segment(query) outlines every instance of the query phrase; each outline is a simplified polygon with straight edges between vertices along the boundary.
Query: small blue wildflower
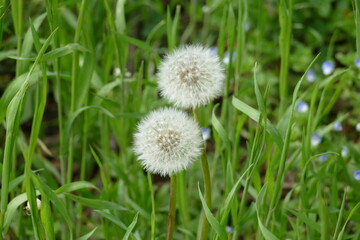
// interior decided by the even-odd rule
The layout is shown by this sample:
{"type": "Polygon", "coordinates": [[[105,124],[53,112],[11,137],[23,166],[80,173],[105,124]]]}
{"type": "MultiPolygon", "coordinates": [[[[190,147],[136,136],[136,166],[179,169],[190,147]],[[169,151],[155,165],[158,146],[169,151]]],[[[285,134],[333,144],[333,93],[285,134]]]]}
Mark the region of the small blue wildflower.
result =
{"type": "Polygon", "coordinates": [[[360,132],[360,123],[357,123],[356,126],[356,131],[360,132]]]}
{"type": "Polygon", "coordinates": [[[234,229],[232,227],[228,226],[226,226],[226,232],[229,233],[233,232],[234,229]]]}
{"type": "MultiPolygon", "coordinates": [[[[225,54],[223,61],[224,62],[222,63],[229,64],[230,60],[230,55],[228,51],[226,51],[225,54]]],[[[232,62],[234,62],[236,58],[236,56],[235,51],[232,56],[232,62]]]]}
{"type": "Polygon", "coordinates": [[[246,22],[245,25],[245,30],[246,32],[250,30],[250,22],[246,22]]]}
{"type": "Polygon", "coordinates": [[[343,130],[341,122],[337,122],[339,121],[335,122],[333,126],[335,131],[338,131],[339,132],[343,130]]]}
{"type": "Polygon", "coordinates": [[[316,79],[316,74],[314,70],[312,69],[310,69],[306,74],[306,78],[308,82],[314,82],[316,79]]]}
{"type": "Polygon", "coordinates": [[[202,8],[202,12],[205,13],[209,12],[209,7],[207,6],[203,6],[202,8]]]}
{"type": "Polygon", "coordinates": [[[353,175],[356,180],[359,181],[360,181],[360,170],[356,170],[353,175]]]}
{"type": "Polygon", "coordinates": [[[212,46],[211,48],[210,46],[210,51],[211,55],[216,56],[218,56],[218,50],[216,46],[212,46]]]}
{"type": "Polygon", "coordinates": [[[303,101],[302,101],[298,103],[296,107],[296,111],[300,113],[306,113],[309,109],[309,107],[307,103],[303,101]]]}
{"type": "Polygon", "coordinates": [[[311,138],[311,145],[313,146],[317,146],[321,143],[322,139],[322,138],[319,134],[315,133],[314,133],[311,138]]]}
{"type": "Polygon", "coordinates": [[[334,70],[335,66],[333,62],[329,61],[325,61],[322,65],[322,70],[324,75],[330,75],[334,70]]]}
{"type": "Polygon", "coordinates": [[[201,128],[202,136],[204,141],[208,141],[206,140],[210,139],[211,133],[211,129],[207,128],[201,128]]]}
{"type": "Polygon", "coordinates": [[[341,151],[341,155],[344,159],[345,158],[348,156],[349,152],[348,148],[346,147],[342,147],[341,151]]]}
{"type": "Polygon", "coordinates": [[[321,155],[319,158],[320,162],[326,162],[328,160],[328,156],[326,153],[325,155],[321,155]]]}
{"type": "Polygon", "coordinates": [[[356,58],[354,62],[355,66],[359,68],[360,68],[360,59],[358,58],[356,58]]]}

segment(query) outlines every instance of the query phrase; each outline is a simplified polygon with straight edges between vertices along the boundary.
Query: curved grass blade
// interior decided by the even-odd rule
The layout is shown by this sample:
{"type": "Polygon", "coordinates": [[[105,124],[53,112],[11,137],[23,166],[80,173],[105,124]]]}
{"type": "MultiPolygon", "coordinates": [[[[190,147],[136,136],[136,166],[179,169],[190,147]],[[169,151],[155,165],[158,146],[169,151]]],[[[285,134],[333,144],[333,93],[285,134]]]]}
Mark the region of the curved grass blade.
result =
{"type": "Polygon", "coordinates": [[[134,228],[137,222],[138,217],[139,213],[140,212],[137,212],[132,222],[127,229],[125,235],[124,234],[123,240],[127,240],[130,236],[130,235],[134,228]]]}
{"type": "Polygon", "coordinates": [[[227,234],[224,227],[223,227],[213,215],[208,207],[204,198],[201,192],[200,187],[198,182],[198,190],[200,198],[203,208],[205,215],[208,221],[214,230],[220,238],[221,239],[227,239],[227,234]]]}

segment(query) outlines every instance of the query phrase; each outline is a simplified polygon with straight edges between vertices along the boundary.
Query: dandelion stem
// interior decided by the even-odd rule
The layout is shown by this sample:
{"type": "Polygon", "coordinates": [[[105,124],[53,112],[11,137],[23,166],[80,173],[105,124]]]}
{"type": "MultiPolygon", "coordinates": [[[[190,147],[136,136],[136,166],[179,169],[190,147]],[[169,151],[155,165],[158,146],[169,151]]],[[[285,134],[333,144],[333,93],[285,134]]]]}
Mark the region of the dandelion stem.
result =
{"type": "Polygon", "coordinates": [[[152,184],[152,178],[150,173],[148,172],[147,176],[148,180],[149,188],[151,196],[151,203],[152,207],[151,218],[151,240],[155,240],[155,228],[156,224],[155,219],[155,205],[154,192],[152,184]]]}
{"type": "Polygon", "coordinates": [[[170,185],[170,202],[168,218],[168,226],[167,231],[166,240],[170,240],[173,239],[173,235],[175,223],[176,207],[176,176],[175,174],[171,176],[170,185]]]}
{"type": "MultiPolygon", "coordinates": [[[[206,148],[204,147],[201,158],[202,168],[204,177],[205,197],[206,203],[210,210],[211,208],[211,182],[210,173],[206,152],[206,148]]],[[[203,216],[201,224],[202,226],[201,228],[200,239],[203,240],[207,239],[207,237],[209,225],[207,220],[205,216],[204,218],[203,216]]],[[[199,118],[197,109],[195,108],[193,111],[194,116],[195,120],[199,123],[199,118]]]]}

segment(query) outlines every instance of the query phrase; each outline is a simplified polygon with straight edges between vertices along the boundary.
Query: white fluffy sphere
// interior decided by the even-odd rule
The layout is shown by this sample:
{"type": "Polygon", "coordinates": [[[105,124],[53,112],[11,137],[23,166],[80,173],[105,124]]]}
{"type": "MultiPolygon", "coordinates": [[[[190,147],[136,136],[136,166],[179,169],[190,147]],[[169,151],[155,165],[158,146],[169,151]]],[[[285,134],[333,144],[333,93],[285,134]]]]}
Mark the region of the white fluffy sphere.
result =
{"type": "Polygon", "coordinates": [[[138,157],[138,158],[142,165],[147,171],[165,176],[166,175],[171,175],[186,169],[201,155],[203,143],[200,129],[195,121],[184,112],[171,108],[164,108],[152,112],[139,123],[137,131],[134,135],[134,150],[138,157]]]}
{"type": "Polygon", "coordinates": [[[213,99],[221,95],[223,91],[224,80],[225,80],[224,70],[220,63],[220,59],[212,53],[210,49],[197,45],[190,45],[179,48],[165,57],[159,68],[158,77],[158,83],[160,90],[162,96],[172,103],[179,107],[186,108],[194,108],[201,105],[206,105],[213,99]]]}

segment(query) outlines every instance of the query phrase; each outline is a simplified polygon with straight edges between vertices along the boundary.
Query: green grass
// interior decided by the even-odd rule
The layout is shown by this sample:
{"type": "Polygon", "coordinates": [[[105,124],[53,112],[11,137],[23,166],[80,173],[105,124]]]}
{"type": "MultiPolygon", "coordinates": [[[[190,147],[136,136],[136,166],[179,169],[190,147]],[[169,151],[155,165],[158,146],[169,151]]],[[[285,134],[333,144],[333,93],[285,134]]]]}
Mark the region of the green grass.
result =
{"type": "Polygon", "coordinates": [[[360,58],[360,27],[359,1],[280,0],[276,1],[166,1],[105,0],[101,1],[13,0],[0,2],[0,159],[1,188],[0,205],[0,239],[166,239],[170,198],[177,209],[171,207],[174,225],[173,239],[360,239],[360,181],[354,180],[353,173],[360,168],[360,135],[354,127],[360,121],[359,92],[360,69],[354,65],[355,58],[360,58]],[[223,96],[206,106],[198,108],[192,113],[201,126],[212,129],[212,137],[207,141],[203,156],[187,171],[179,173],[171,179],[144,172],[133,151],[133,134],[140,119],[152,110],[169,105],[158,93],[156,78],[157,69],[163,56],[177,47],[190,43],[216,47],[220,58],[229,57],[223,96]],[[330,59],[336,64],[335,72],[325,77],[321,71],[321,63],[330,59]],[[300,113],[295,109],[299,101],[306,101],[310,107],[306,113],[300,113]],[[321,134],[322,141],[316,148],[310,144],[313,133],[321,134]],[[313,84],[307,81],[306,74],[312,68],[318,76],[313,84]],[[335,121],[342,122],[343,130],[339,133],[332,129],[335,121]],[[350,153],[345,157],[341,155],[341,149],[346,146],[350,153]],[[324,163],[318,160],[324,153],[329,157],[324,163]],[[41,198],[41,208],[37,209],[36,198],[41,198]],[[31,210],[24,209],[28,201],[31,210]]]}

